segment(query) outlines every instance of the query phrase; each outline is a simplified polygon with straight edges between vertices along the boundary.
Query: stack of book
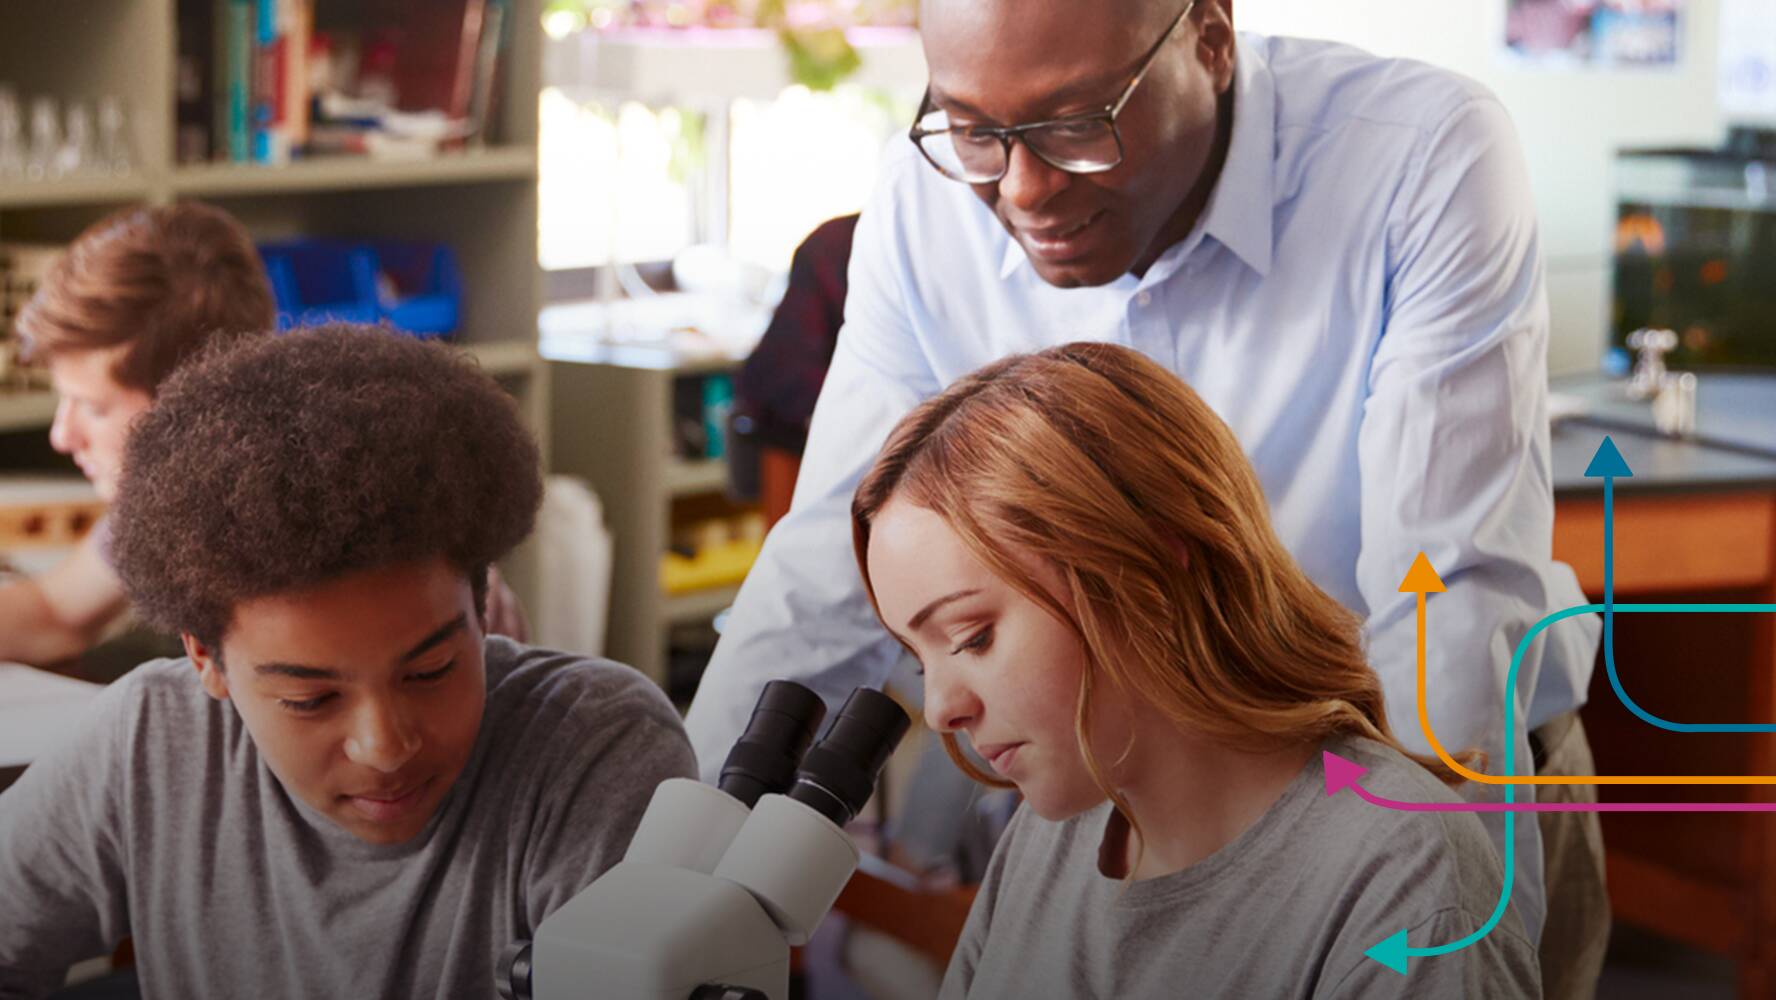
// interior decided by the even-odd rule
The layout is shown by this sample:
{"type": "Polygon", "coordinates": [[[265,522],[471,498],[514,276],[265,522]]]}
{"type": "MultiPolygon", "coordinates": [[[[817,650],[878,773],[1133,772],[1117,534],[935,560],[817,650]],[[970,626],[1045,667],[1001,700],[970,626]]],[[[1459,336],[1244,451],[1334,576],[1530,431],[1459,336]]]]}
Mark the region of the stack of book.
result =
{"type": "Polygon", "coordinates": [[[180,0],[177,158],[184,163],[213,161],[278,165],[304,156],[353,155],[412,158],[483,142],[490,130],[502,41],[509,33],[510,0],[376,0],[350,5],[323,3],[317,13],[316,0],[180,0]]]}
{"type": "Polygon", "coordinates": [[[47,374],[39,367],[29,367],[19,364],[22,346],[14,327],[15,320],[63,250],[62,246],[49,244],[0,243],[0,390],[47,388],[47,374]]]}

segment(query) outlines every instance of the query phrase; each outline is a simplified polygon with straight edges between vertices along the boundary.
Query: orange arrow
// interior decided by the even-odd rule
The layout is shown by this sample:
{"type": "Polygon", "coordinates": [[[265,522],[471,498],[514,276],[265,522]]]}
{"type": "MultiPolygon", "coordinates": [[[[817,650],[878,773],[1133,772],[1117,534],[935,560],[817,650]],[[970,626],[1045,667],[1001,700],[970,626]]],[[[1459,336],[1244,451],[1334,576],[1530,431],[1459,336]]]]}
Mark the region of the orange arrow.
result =
{"type": "MultiPolygon", "coordinates": [[[[1427,594],[1446,592],[1446,587],[1424,553],[1420,552],[1399,588],[1401,593],[1417,593],[1417,705],[1421,727],[1430,746],[1441,761],[1453,771],[1474,782],[1492,785],[1776,785],[1776,775],[1583,775],[1561,776],[1526,775],[1494,776],[1474,771],[1451,756],[1438,739],[1429,717],[1427,690],[1427,594]]],[[[1539,630],[1533,629],[1520,641],[1519,658],[1522,646],[1530,642],[1539,630]]],[[[1517,664],[1515,660],[1507,683],[1514,686],[1517,664]]]]}

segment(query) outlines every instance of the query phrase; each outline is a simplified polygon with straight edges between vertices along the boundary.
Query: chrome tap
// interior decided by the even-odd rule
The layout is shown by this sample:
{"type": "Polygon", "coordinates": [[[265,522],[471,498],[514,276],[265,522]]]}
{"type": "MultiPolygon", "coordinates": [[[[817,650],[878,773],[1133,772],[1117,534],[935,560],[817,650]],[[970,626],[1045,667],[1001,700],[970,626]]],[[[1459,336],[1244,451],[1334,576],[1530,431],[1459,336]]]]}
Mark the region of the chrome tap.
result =
{"type": "Polygon", "coordinates": [[[1662,434],[1680,437],[1692,436],[1696,430],[1698,378],[1694,373],[1672,373],[1666,366],[1665,355],[1677,347],[1679,339],[1674,330],[1643,328],[1629,334],[1626,345],[1639,353],[1627,389],[1630,398],[1641,400],[1650,399],[1655,428],[1662,434]]]}

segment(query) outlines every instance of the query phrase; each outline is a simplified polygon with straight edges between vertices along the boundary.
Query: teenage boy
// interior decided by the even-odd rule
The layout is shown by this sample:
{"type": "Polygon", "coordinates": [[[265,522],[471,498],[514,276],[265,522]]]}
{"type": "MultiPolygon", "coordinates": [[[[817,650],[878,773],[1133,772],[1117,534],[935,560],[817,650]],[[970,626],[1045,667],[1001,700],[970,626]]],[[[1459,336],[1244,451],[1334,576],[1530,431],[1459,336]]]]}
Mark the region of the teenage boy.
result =
{"type": "MultiPolygon", "coordinates": [[[[194,202],[164,207],[127,209],[105,218],[82,233],[55,264],[16,322],[33,358],[45,362],[59,399],[49,439],[56,451],[71,456],[105,502],[115,500],[123,449],[132,422],[151,406],[157,385],[181,362],[216,337],[272,330],[275,320],[274,296],[253,244],[238,222],[218,209],[194,202]]],[[[128,607],[123,588],[105,554],[109,525],[103,521],[64,562],[41,575],[0,583],[0,659],[45,666],[69,660],[85,651],[128,607]]]]}
{"type": "MultiPolygon", "coordinates": [[[[114,501],[125,440],[132,422],[150,407],[160,383],[182,362],[219,338],[273,330],[276,316],[273,292],[252,240],[241,225],[223,210],[189,201],[165,207],[125,209],[83,231],[58,261],[16,321],[33,357],[45,363],[60,400],[49,436],[54,449],[72,457],[105,502],[114,501]]],[[[49,666],[70,660],[88,649],[128,608],[123,588],[106,555],[109,528],[103,521],[65,561],[42,575],[0,582],[0,659],[49,666]]],[[[523,639],[525,626],[516,602],[498,579],[490,589],[490,625],[494,631],[523,639]]]]}
{"type": "Polygon", "coordinates": [[[57,986],[69,964],[132,936],[145,996],[492,997],[497,956],[620,858],[657,783],[696,771],[676,713],[659,690],[629,668],[487,638],[482,615],[488,566],[529,533],[541,495],[537,452],[508,398],[490,378],[446,349],[377,329],[343,325],[239,342],[194,360],[172,376],[131,434],[112,526],[111,557],[137,609],[152,622],[183,637],[187,657],[143,665],[105,691],[81,730],[0,797],[0,996],[41,996],[57,986]]]}

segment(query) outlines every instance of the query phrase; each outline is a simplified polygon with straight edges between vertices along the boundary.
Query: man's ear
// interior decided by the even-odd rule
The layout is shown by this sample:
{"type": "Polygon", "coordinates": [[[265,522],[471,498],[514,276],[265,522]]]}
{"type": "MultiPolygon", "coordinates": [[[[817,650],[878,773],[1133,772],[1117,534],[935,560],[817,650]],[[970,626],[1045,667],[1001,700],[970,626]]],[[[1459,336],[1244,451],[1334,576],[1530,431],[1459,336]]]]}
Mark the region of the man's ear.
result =
{"type": "Polygon", "coordinates": [[[1233,0],[1200,0],[1201,12],[1193,16],[1199,23],[1198,58],[1209,71],[1214,82],[1217,95],[1226,93],[1234,81],[1236,57],[1236,35],[1233,18],[1233,0]]]}
{"type": "Polygon", "coordinates": [[[182,641],[187,654],[199,675],[200,681],[206,692],[215,700],[227,700],[229,696],[226,676],[222,663],[220,650],[210,648],[191,633],[182,633],[182,641]]]}

